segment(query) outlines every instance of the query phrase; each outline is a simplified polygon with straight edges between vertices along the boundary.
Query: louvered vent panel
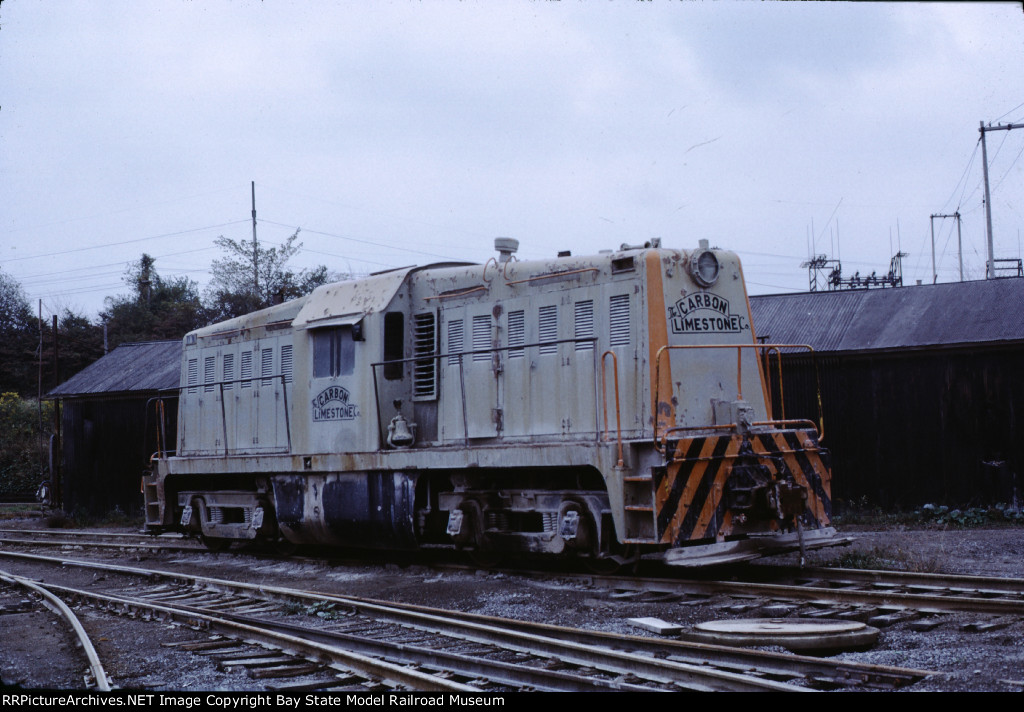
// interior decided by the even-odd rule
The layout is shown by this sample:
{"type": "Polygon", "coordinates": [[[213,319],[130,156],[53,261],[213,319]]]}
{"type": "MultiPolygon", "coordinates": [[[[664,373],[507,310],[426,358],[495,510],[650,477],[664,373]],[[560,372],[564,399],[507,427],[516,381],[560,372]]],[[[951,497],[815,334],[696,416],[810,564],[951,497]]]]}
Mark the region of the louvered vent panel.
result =
{"type": "Polygon", "coordinates": [[[240,384],[242,388],[252,388],[252,383],[251,379],[253,374],[253,356],[252,351],[244,351],[241,355],[241,368],[240,377],[242,380],[240,384]]]}
{"type": "Polygon", "coordinates": [[[472,324],[472,350],[474,351],[473,358],[474,361],[485,361],[490,360],[491,356],[489,350],[491,347],[491,319],[489,315],[479,315],[473,317],[472,324]]]}
{"type": "Polygon", "coordinates": [[[414,389],[414,400],[431,400],[437,397],[436,359],[435,359],[437,339],[435,313],[425,313],[413,316],[413,345],[414,355],[417,359],[414,363],[413,371],[414,389]]]}
{"type": "Polygon", "coordinates": [[[293,349],[292,345],[283,345],[281,348],[281,369],[285,384],[286,383],[291,383],[293,379],[293,349]]]}
{"type": "Polygon", "coordinates": [[[214,388],[213,384],[215,380],[215,356],[209,356],[204,359],[204,384],[204,392],[212,392],[214,388]]]}
{"type": "MultiPolygon", "coordinates": [[[[448,322],[448,354],[458,354],[463,351],[463,321],[461,319],[448,322]]],[[[462,362],[460,355],[450,355],[448,358],[449,365],[456,365],[462,362]]]]}
{"type": "Polygon", "coordinates": [[[272,375],[272,363],[273,353],[272,349],[263,349],[261,352],[261,375],[265,378],[262,382],[263,387],[272,385],[272,380],[267,377],[272,375]]]}
{"type": "Polygon", "coordinates": [[[187,385],[192,387],[188,388],[190,393],[194,393],[197,391],[194,387],[198,382],[198,359],[189,359],[187,369],[187,385]]]}
{"type": "Polygon", "coordinates": [[[556,341],[558,336],[557,311],[557,305],[541,306],[539,312],[539,342],[542,344],[539,348],[539,354],[552,354],[557,353],[558,349],[557,344],[549,343],[544,343],[556,341]]]}
{"type": "MultiPolygon", "coordinates": [[[[576,302],[574,312],[574,337],[577,339],[588,339],[593,337],[595,333],[594,328],[594,305],[592,300],[585,300],[587,301],[576,302]]],[[[593,350],[594,346],[594,341],[577,341],[575,344],[575,351],[593,350]]]]}
{"type": "Polygon", "coordinates": [[[630,320],[629,295],[617,295],[611,297],[610,302],[609,324],[610,346],[626,346],[630,344],[630,320]]]}
{"type": "Polygon", "coordinates": [[[508,344],[509,348],[508,355],[509,358],[524,358],[524,350],[522,347],[525,343],[525,312],[521,310],[509,312],[508,317],[508,344]]]}
{"type": "Polygon", "coordinates": [[[235,378],[234,361],[235,355],[230,353],[223,356],[223,370],[224,390],[232,390],[235,384],[233,382],[235,378]]]}

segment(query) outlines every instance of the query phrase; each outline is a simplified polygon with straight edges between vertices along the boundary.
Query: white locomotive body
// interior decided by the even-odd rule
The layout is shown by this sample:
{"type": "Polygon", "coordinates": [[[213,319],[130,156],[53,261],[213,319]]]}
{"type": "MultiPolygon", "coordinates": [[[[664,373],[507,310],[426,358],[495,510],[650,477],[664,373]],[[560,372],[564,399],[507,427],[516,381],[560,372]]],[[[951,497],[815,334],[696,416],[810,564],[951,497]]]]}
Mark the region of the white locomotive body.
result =
{"type": "Polygon", "coordinates": [[[312,295],[190,333],[184,339],[177,450],[158,453],[144,483],[148,527],[155,531],[177,529],[201,535],[211,546],[249,538],[396,550],[450,545],[482,554],[507,551],[572,554],[609,566],[646,554],[681,566],[744,559],[772,552],[833,543],[828,460],[813,422],[773,420],[759,353],[738,258],[720,249],[670,250],[651,244],[592,256],[518,262],[513,240],[498,239],[499,255],[483,265],[451,263],[401,269],[320,287],[312,295]]]}

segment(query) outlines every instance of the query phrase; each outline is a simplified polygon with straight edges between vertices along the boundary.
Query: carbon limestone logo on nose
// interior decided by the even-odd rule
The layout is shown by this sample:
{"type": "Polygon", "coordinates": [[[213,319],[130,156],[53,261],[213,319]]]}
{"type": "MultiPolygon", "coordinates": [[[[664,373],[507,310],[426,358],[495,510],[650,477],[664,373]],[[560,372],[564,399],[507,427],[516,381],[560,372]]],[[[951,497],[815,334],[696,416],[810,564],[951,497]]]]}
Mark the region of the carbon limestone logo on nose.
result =
{"type": "Polygon", "coordinates": [[[342,386],[331,386],[322,390],[312,401],[312,421],[349,420],[359,417],[359,405],[349,402],[350,393],[342,386]]]}
{"type": "Polygon", "coordinates": [[[703,333],[737,333],[750,329],[746,316],[732,313],[729,301],[723,297],[707,292],[700,292],[681,297],[675,304],[668,307],[668,314],[672,332],[676,334],[703,333]]]}

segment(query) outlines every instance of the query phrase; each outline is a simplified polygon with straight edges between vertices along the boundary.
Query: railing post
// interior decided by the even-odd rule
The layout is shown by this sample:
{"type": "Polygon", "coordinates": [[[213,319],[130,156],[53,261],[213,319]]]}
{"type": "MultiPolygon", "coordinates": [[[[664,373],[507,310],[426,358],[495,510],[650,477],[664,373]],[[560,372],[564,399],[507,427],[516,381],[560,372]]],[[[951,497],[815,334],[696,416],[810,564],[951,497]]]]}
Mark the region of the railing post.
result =
{"type": "Polygon", "coordinates": [[[222,425],[222,430],[224,441],[224,454],[226,458],[229,454],[228,441],[227,437],[226,408],[224,400],[224,393],[223,382],[219,382],[219,392],[221,405],[222,425]]]}
{"type": "Polygon", "coordinates": [[[282,395],[284,411],[284,415],[286,428],[286,435],[288,447],[288,453],[292,453],[292,447],[290,433],[290,419],[287,396],[287,382],[283,373],[280,376],[282,380],[282,395]]]}

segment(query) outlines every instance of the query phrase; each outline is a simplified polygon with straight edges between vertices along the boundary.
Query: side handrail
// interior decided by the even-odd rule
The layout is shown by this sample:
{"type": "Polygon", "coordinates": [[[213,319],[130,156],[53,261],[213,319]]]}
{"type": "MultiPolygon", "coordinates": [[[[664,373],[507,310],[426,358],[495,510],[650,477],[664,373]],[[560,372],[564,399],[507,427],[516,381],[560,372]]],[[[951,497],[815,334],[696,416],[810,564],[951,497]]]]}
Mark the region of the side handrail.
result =
{"type": "Polygon", "coordinates": [[[150,456],[150,462],[155,458],[162,458],[173,452],[167,443],[166,426],[166,416],[164,398],[164,393],[170,393],[176,390],[172,388],[158,391],[158,395],[147,399],[145,411],[145,420],[143,430],[144,441],[148,431],[150,406],[153,406],[155,422],[156,451],[150,456]]]}
{"type": "MultiPolygon", "coordinates": [[[[664,345],[656,352],[655,367],[654,391],[652,395],[652,413],[657,414],[660,400],[661,366],[664,354],[672,350],[693,349],[737,349],[737,400],[742,399],[742,357],[743,349],[760,349],[761,353],[775,351],[778,356],[779,367],[780,398],[782,389],[781,366],[781,349],[788,348],[806,349],[814,359],[818,410],[818,442],[824,440],[824,430],[820,384],[817,367],[816,352],[812,346],[805,344],[748,344],[700,344],[664,345]]],[[[660,430],[656,414],[653,425],[653,437],[655,448],[664,454],[668,433],[688,429],[684,427],[669,427],[663,433],[660,430]]],[[[785,424],[811,421],[786,421],[783,407],[783,420],[759,421],[757,425],[772,424],[785,424]]],[[[718,426],[704,426],[699,429],[723,429],[733,427],[733,424],[718,426]]],[[[770,418],[772,405],[770,401],[767,405],[770,418]]]]}
{"type": "Polygon", "coordinates": [[[567,270],[551,272],[518,280],[510,281],[506,281],[506,285],[513,285],[541,280],[558,278],[586,272],[600,272],[600,268],[578,268],[580,269],[567,270]]]}
{"type": "Polygon", "coordinates": [[[461,297],[480,291],[488,291],[489,287],[486,285],[477,285],[479,286],[470,287],[460,290],[448,293],[444,293],[436,295],[425,296],[423,300],[436,300],[461,297]]]}
{"type": "Polygon", "coordinates": [[[606,350],[601,357],[601,375],[602,403],[604,419],[604,429],[603,438],[607,443],[608,437],[608,421],[605,372],[606,357],[610,355],[612,357],[614,384],[615,406],[617,438],[617,467],[624,467],[620,410],[619,387],[617,364],[617,356],[613,350],[606,350]]]}
{"type": "Polygon", "coordinates": [[[439,372],[443,359],[458,359],[457,363],[459,370],[462,414],[464,431],[464,441],[468,442],[468,415],[466,411],[466,402],[464,374],[464,357],[480,354],[489,354],[493,357],[501,352],[522,351],[525,356],[525,349],[555,346],[563,344],[591,343],[591,348],[596,349],[597,337],[580,337],[545,341],[515,345],[493,346],[488,348],[445,353],[421,354],[399,359],[393,359],[370,364],[374,383],[374,398],[378,429],[381,441],[385,442],[377,374],[377,368],[389,365],[415,363],[422,363],[432,360],[439,372]]]}

